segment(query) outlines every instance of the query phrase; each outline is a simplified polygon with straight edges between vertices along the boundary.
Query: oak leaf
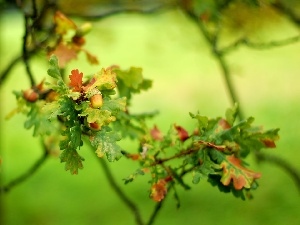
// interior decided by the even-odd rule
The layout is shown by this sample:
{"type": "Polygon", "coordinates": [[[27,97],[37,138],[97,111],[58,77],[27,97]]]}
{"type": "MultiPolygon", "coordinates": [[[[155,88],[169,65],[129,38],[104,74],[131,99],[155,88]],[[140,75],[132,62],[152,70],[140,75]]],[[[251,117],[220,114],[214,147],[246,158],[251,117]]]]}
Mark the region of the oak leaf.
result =
{"type": "Polygon", "coordinates": [[[164,180],[166,179],[160,179],[157,183],[153,184],[151,188],[151,192],[150,196],[154,201],[158,202],[162,201],[165,197],[167,193],[167,189],[166,184],[168,183],[164,180]]]}
{"type": "Polygon", "coordinates": [[[221,165],[222,170],[223,168],[223,174],[221,178],[221,181],[223,185],[228,186],[233,180],[233,187],[237,190],[241,190],[242,188],[246,188],[250,189],[252,184],[253,183],[255,179],[261,178],[261,174],[253,171],[246,168],[241,165],[241,160],[237,158],[233,155],[227,155],[221,165]]]}
{"type": "Polygon", "coordinates": [[[58,34],[62,34],[60,35],[66,34],[68,30],[73,29],[75,30],[76,29],[76,25],[73,21],[68,18],[62,13],[60,11],[56,11],[55,15],[54,16],[54,21],[56,25],[55,32],[58,34]]]}
{"type": "Polygon", "coordinates": [[[71,75],[69,75],[70,81],[70,86],[73,87],[73,91],[76,92],[80,92],[82,87],[82,83],[83,73],[79,73],[79,70],[77,69],[71,71],[71,75]]]}
{"type": "Polygon", "coordinates": [[[117,86],[116,84],[117,80],[116,75],[110,68],[106,69],[103,68],[101,71],[97,72],[88,84],[84,87],[83,86],[84,91],[88,91],[96,87],[100,90],[109,90],[113,89],[117,86]]]}
{"type": "Polygon", "coordinates": [[[189,138],[189,134],[188,133],[184,128],[180,126],[174,125],[175,128],[179,137],[179,139],[183,142],[189,138]]]}
{"type": "Polygon", "coordinates": [[[60,68],[64,68],[68,62],[74,59],[77,59],[77,50],[75,47],[74,49],[72,45],[67,45],[61,42],[57,45],[57,46],[54,51],[49,52],[48,56],[49,55],[53,55],[52,54],[56,55],[58,59],[58,63],[60,68]]]}
{"type": "Polygon", "coordinates": [[[163,140],[163,136],[161,131],[160,131],[156,125],[150,130],[150,134],[153,139],[157,141],[161,141],[163,140]]]}

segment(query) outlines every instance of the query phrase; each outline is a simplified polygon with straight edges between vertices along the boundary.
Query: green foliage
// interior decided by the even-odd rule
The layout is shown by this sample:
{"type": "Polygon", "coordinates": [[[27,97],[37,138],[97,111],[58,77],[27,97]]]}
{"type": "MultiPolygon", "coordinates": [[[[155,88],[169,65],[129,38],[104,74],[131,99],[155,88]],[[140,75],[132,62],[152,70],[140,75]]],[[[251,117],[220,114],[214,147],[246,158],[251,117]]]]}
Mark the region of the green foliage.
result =
{"type": "MultiPolygon", "coordinates": [[[[104,68],[97,72],[85,82],[83,82],[83,73],[76,69],[72,70],[68,81],[64,80],[61,69],[71,60],[76,58],[79,51],[85,52],[89,61],[93,63],[98,62],[96,58],[82,48],[84,41],[83,36],[89,29],[89,25],[78,28],[75,24],[61,13],[56,11],[54,18],[56,24],[55,31],[58,37],[54,47],[48,52],[50,56],[48,74],[52,78],[52,82],[47,82],[47,89],[43,89],[41,85],[35,86],[22,94],[17,95],[20,105],[16,111],[28,113],[24,128],[34,127],[34,136],[43,136],[52,133],[61,133],[59,146],[61,151],[60,158],[71,174],[78,174],[78,170],[83,168],[83,159],[78,153],[83,143],[83,136],[87,137],[97,156],[101,158],[105,155],[109,162],[117,161],[123,156],[139,162],[140,167],[124,180],[125,184],[132,182],[140,175],[149,175],[150,191],[150,197],[157,202],[161,202],[172,188],[175,192],[175,198],[179,201],[175,186],[178,185],[187,190],[191,188],[186,181],[185,175],[192,174],[192,183],[197,184],[202,180],[207,179],[213,186],[217,186],[221,191],[230,192],[235,196],[244,199],[250,191],[257,188],[257,180],[261,174],[249,169],[244,160],[248,154],[257,152],[264,148],[276,148],[275,141],[279,138],[278,133],[279,129],[264,131],[262,127],[253,126],[254,118],[242,119],[237,105],[227,110],[224,117],[210,118],[199,113],[190,113],[190,117],[195,121],[194,132],[189,132],[182,126],[173,124],[165,135],[156,126],[149,128],[147,121],[157,113],[144,113],[137,115],[131,114],[129,106],[133,95],[149,89],[152,85],[152,81],[143,78],[141,68],[132,67],[127,70],[122,70],[117,66],[104,68]],[[129,152],[123,149],[118,143],[124,137],[129,137],[139,143],[139,148],[134,152],[129,152]],[[70,31],[76,31],[71,40],[67,40],[66,34],[70,31]],[[242,120],[238,121],[238,115],[242,120]]],[[[261,4],[257,1],[207,1],[193,0],[184,2],[184,8],[191,18],[199,20],[199,25],[206,39],[213,47],[214,53],[220,60],[225,51],[218,50],[217,36],[223,29],[220,25],[233,7],[244,9],[245,5],[251,5],[251,11],[261,4]]]]}
{"type": "Polygon", "coordinates": [[[165,194],[159,190],[164,189],[169,184],[177,184],[186,189],[190,188],[185,182],[184,176],[191,172],[193,176],[192,183],[197,184],[201,180],[207,178],[211,183],[228,192],[232,192],[237,197],[245,198],[245,193],[252,189],[256,189],[256,181],[260,176],[260,174],[249,169],[242,162],[240,158],[245,156],[250,152],[258,151],[262,148],[270,148],[275,147],[275,142],[278,138],[278,129],[265,131],[260,128],[252,126],[253,118],[234,123],[237,107],[227,110],[226,114],[227,118],[231,121],[232,125],[224,118],[209,119],[199,114],[195,114],[190,113],[191,117],[197,121],[195,131],[190,135],[183,127],[175,125],[170,128],[166,135],[163,135],[157,127],[148,130],[145,126],[145,134],[140,141],[142,148],[138,154],[127,154],[128,158],[140,161],[142,168],[125,179],[125,183],[131,182],[140,174],[139,171],[143,171],[143,174],[149,172],[152,184],[151,191],[153,200],[160,201],[164,198],[165,194]]]}
{"type": "Polygon", "coordinates": [[[62,152],[60,156],[61,162],[65,163],[65,169],[69,170],[71,174],[78,174],[78,170],[83,168],[83,158],[77,153],[83,144],[83,137],[87,136],[97,156],[101,158],[105,155],[108,161],[112,162],[118,160],[124,155],[128,158],[139,162],[141,166],[124,180],[125,184],[132,182],[140,175],[150,175],[150,197],[155,201],[162,201],[172,186],[178,185],[186,189],[190,189],[185,180],[185,175],[191,173],[193,183],[198,184],[201,180],[206,179],[214,186],[218,186],[221,191],[231,192],[237,197],[244,199],[249,191],[256,189],[260,174],[247,168],[241,159],[246,157],[249,153],[259,151],[263,148],[273,148],[278,137],[278,129],[263,131],[262,127],[252,126],[254,118],[250,117],[245,120],[237,121],[238,109],[237,105],[226,111],[225,118],[219,117],[211,119],[198,113],[196,114],[190,113],[190,117],[195,121],[194,133],[189,133],[184,127],[174,124],[165,135],[156,126],[149,128],[146,121],[155,115],[155,112],[136,115],[130,113],[127,100],[132,98],[132,95],[150,87],[151,82],[142,78],[141,69],[132,67],[127,72],[111,67],[98,72],[86,82],[82,83],[83,75],[78,69],[72,70],[69,76],[70,84],[66,84],[61,75],[57,58],[52,55],[48,74],[54,79],[54,83],[47,83],[49,89],[43,89],[41,85],[33,88],[36,92],[27,92],[23,95],[20,93],[16,94],[19,99],[25,99],[21,101],[17,111],[25,111],[22,107],[27,106],[27,120],[24,126],[28,128],[34,127],[34,136],[60,132],[61,138],[59,146],[62,152]],[[140,148],[135,152],[127,152],[116,143],[127,136],[139,142],[140,148]],[[92,100],[100,102],[91,102],[93,96],[97,96],[92,100]]]}
{"type": "Polygon", "coordinates": [[[41,135],[41,136],[45,135],[49,135],[53,129],[53,125],[48,119],[48,118],[47,114],[43,113],[41,109],[41,103],[43,106],[43,103],[42,102],[39,102],[31,104],[30,109],[30,110],[27,115],[28,119],[25,121],[24,126],[27,129],[31,129],[29,128],[34,127],[33,136],[37,136],[41,135]]]}
{"type": "Polygon", "coordinates": [[[241,159],[246,157],[250,152],[259,151],[263,148],[273,148],[278,137],[278,129],[263,131],[262,127],[256,127],[252,125],[254,120],[252,117],[241,121],[237,121],[238,109],[237,105],[226,111],[225,118],[218,117],[210,119],[204,115],[190,113],[191,118],[196,122],[193,134],[189,133],[184,127],[174,124],[165,135],[156,126],[149,128],[146,121],[154,116],[157,112],[135,115],[130,113],[127,100],[132,98],[132,94],[148,89],[151,85],[150,81],[144,79],[139,68],[131,68],[125,71],[111,67],[97,72],[88,82],[83,83],[83,74],[77,69],[71,71],[70,80],[70,85],[66,84],[61,75],[57,58],[53,56],[49,60],[50,66],[48,73],[54,79],[54,83],[47,83],[49,89],[43,89],[41,85],[33,88],[37,92],[31,91],[20,93],[15,93],[20,103],[17,111],[26,112],[28,118],[24,126],[28,128],[34,127],[34,136],[60,132],[62,137],[59,146],[62,151],[60,156],[61,162],[65,163],[65,169],[69,170],[71,174],[78,174],[78,170],[83,168],[83,159],[78,153],[83,143],[83,137],[87,136],[97,156],[101,158],[105,155],[109,162],[117,161],[124,155],[128,158],[139,162],[141,166],[124,180],[126,184],[132,182],[140,175],[150,175],[151,188],[150,193],[151,198],[156,201],[162,201],[169,190],[168,186],[180,185],[185,189],[190,189],[185,180],[185,175],[191,173],[193,177],[192,182],[196,184],[205,179],[223,191],[232,193],[237,197],[245,198],[245,192],[256,188],[257,180],[261,175],[247,168],[241,159]],[[140,148],[134,153],[130,153],[121,148],[117,142],[127,136],[139,142],[140,148]],[[91,102],[94,95],[98,98],[99,103],[91,102]],[[24,107],[29,109],[24,111],[24,107]]]}
{"type": "Polygon", "coordinates": [[[67,171],[69,170],[71,174],[78,174],[78,169],[83,169],[83,166],[82,161],[84,161],[84,159],[80,156],[76,150],[73,150],[68,148],[62,152],[60,156],[61,162],[64,162],[65,164],[65,170],[67,171]]]}
{"type": "Polygon", "coordinates": [[[140,68],[132,67],[128,70],[127,71],[123,70],[118,69],[120,68],[113,69],[116,73],[118,80],[118,89],[120,93],[121,96],[125,96],[129,101],[131,99],[132,93],[138,93],[142,90],[146,90],[152,87],[152,81],[147,79],[144,79],[142,75],[142,69],[140,68]]]}
{"type": "Polygon", "coordinates": [[[96,149],[96,153],[99,158],[103,157],[105,153],[108,160],[108,161],[112,162],[121,158],[122,154],[122,150],[121,148],[116,142],[121,140],[121,135],[116,132],[112,131],[107,127],[103,127],[103,129],[95,134],[95,135],[90,137],[92,146],[96,149]]]}

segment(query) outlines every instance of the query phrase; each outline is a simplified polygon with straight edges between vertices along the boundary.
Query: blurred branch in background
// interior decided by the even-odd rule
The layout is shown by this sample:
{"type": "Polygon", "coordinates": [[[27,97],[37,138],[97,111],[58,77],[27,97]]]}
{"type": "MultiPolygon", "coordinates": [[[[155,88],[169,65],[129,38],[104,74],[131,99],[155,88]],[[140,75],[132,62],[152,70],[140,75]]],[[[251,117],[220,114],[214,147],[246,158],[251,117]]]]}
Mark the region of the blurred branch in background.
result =
{"type": "Polygon", "coordinates": [[[277,166],[282,169],[289,174],[292,179],[294,180],[296,187],[298,187],[298,191],[300,192],[300,171],[296,170],[298,169],[286,161],[281,158],[277,157],[273,155],[269,155],[264,153],[258,152],[256,154],[256,159],[258,163],[265,162],[273,164],[277,166]]]}
{"type": "Polygon", "coordinates": [[[271,5],[281,13],[285,15],[286,15],[286,17],[290,19],[295,25],[300,26],[300,12],[299,8],[300,2],[297,0],[280,0],[272,2],[271,1],[271,5]]]}
{"type": "Polygon", "coordinates": [[[0,195],[6,193],[8,193],[10,190],[26,181],[37,172],[39,168],[43,165],[48,158],[49,154],[49,150],[48,150],[46,145],[44,143],[43,145],[43,153],[40,157],[40,158],[35,161],[34,163],[27,171],[16,178],[12,180],[7,184],[3,186],[0,186],[0,195]]]}
{"type": "Polygon", "coordinates": [[[295,44],[293,43],[299,42],[300,38],[300,34],[298,37],[298,35],[294,37],[290,37],[283,40],[275,41],[271,41],[267,43],[255,43],[251,41],[246,38],[243,38],[238,40],[232,44],[220,50],[220,52],[222,55],[227,54],[234,50],[236,50],[236,48],[242,45],[244,45],[247,47],[259,50],[266,50],[271,48],[285,46],[291,44],[295,44]]]}

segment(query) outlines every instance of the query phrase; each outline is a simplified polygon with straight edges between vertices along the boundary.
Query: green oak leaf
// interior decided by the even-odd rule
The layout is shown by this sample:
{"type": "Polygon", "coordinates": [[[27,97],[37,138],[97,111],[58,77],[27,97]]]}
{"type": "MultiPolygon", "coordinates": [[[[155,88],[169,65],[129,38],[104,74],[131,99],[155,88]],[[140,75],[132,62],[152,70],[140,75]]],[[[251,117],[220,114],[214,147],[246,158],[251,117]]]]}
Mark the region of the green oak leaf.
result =
{"type": "Polygon", "coordinates": [[[126,71],[124,70],[115,70],[118,79],[123,81],[126,86],[134,89],[138,89],[140,85],[143,81],[142,68],[130,67],[130,69],[126,71]]]}
{"type": "Polygon", "coordinates": [[[65,162],[65,170],[67,171],[69,170],[71,174],[78,174],[78,169],[83,169],[83,165],[82,163],[84,160],[85,159],[81,157],[76,150],[68,149],[67,149],[63,151],[60,156],[61,162],[65,162]]]}
{"type": "Polygon", "coordinates": [[[104,99],[104,102],[102,108],[101,106],[101,110],[106,110],[111,112],[113,114],[111,115],[116,115],[121,111],[123,111],[123,113],[126,109],[126,97],[121,97],[123,98],[113,99],[104,99]]]}
{"type": "Polygon", "coordinates": [[[233,108],[231,108],[227,109],[225,114],[226,120],[229,124],[229,125],[233,126],[234,123],[238,114],[238,106],[236,103],[233,108]]]}
{"type": "Polygon", "coordinates": [[[51,89],[61,94],[67,94],[71,93],[70,89],[69,89],[68,85],[65,84],[61,75],[58,63],[58,60],[56,56],[54,55],[53,54],[50,58],[49,63],[50,66],[48,70],[47,71],[48,75],[56,79],[58,83],[54,84],[47,82],[46,83],[50,89],[51,89]]]}
{"type": "Polygon", "coordinates": [[[106,110],[90,108],[90,107],[86,109],[80,114],[78,115],[82,116],[86,116],[87,120],[88,123],[92,123],[97,122],[100,127],[105,126],[103,125],[108,125],[110,122],[115,121],[115,118],[110,111],[106,110]]]}
{"type": "Polygon", "coordinates": [[[120,95],[121,96],[125,96],[129,101],[131,98],[131,93],[138,93],[142,90],[146,90],[150,88],[152,85],[152,81],[147,79],[144,79],[142,73],[142,68],[132,67],[128,70],[124,70],[116,69],[115,70],[118,80],[118,88],[120,95]]]}
{"type": "Polygon", "coordinates": [[[54,55],[53,54],[50,58],[49,63],[50,66],[48,70],[47,71],[48,75],[54,78],[59,80],[60,78],[61,80],[61,75],[58,63],[58,58],[54,55]]]}
{"type": "Polygon", "coordinates": [[[121,148],[116,142],[121,140],[121,135],[115,132],[110,130],[106,127],[103,127],[100,131],[95,134],[95,136],[91,137],[91,142],[92,146],[96,149],[96,153],[98,157],[102,158],[105,154],[108,160],[108,161],[112,162],[117,160],[121,158],[122,154],[121,152],[121,148]]]}
{"type": "Polygon", "coordinates": [[[30,110],[27,115],[27,119],[24,124],[24,125],[26,129],[31,129],[29,128],[34,127],[33,136],[44,135],[48,135],[52,132],[54,128],[52,123],[51,122],[48,118],[48,115],[42,112],[42,110],[41,110],[44,103],[45,102],[37,102],[33,104],[31,104],[30,110]]]}

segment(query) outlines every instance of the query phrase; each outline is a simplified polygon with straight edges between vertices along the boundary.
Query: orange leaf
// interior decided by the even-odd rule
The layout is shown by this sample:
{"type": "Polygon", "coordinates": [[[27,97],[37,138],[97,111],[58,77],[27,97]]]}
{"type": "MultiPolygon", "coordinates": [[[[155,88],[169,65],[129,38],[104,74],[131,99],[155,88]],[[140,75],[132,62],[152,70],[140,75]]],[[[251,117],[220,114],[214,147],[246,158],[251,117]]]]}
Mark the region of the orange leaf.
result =
{"type": "Polygon", "coordinates": [[[166,197],[167,191],[166,183],[165,179],[162,179],[160,180],[151,187],[151,192],[150,196],[154,201],[159,202],[164,199],[165,195],[166,197]]]}
{"type": "Polygon", "coordinates": [[[82,81],[83,73],[79,73],[78,69],[71,71],[71,75],[69,75],[70,80],[71,82],[70,81],[70,86],[73,87],[73,91],[76,92],[76,91],[79,92],[81,91],[82,83],[82,81]]]}
{"type": "Polygon", "coordinates": [[[233,180],[233,185],[236,190],[240,190],[245,187],[246,188],[251,188],[251,186],[255,179],[256,179],[260,178],[261,174],[250,170],[246,168],[241,165],[241,160],[237,158],[233,155],[228,155],[230,156],[226,156],[226,158],[221,164],[221,166],[223,170],[223,174],[221,178],[221,183],[222,181],[223,185],[228,186],[233,180]]]}
{"type": "Polygon", "coordinates": [[[66,64],[70,61],[74,59],[77,59],[77,53],[76,49],[69,45],[65,45],[65,44],[61,42],[57,45],[56,49],[48,54],[49,56],[53,54],[57,56],[60,68],[64,68],[66,64]]]}
{"type": "Polygon", "coordinates": [[[135,161],[142,159],[141,158],[141,154],[136,154],[138,153],[134,154],[127,153],[126,156],[126,157],[135,161]]]}

